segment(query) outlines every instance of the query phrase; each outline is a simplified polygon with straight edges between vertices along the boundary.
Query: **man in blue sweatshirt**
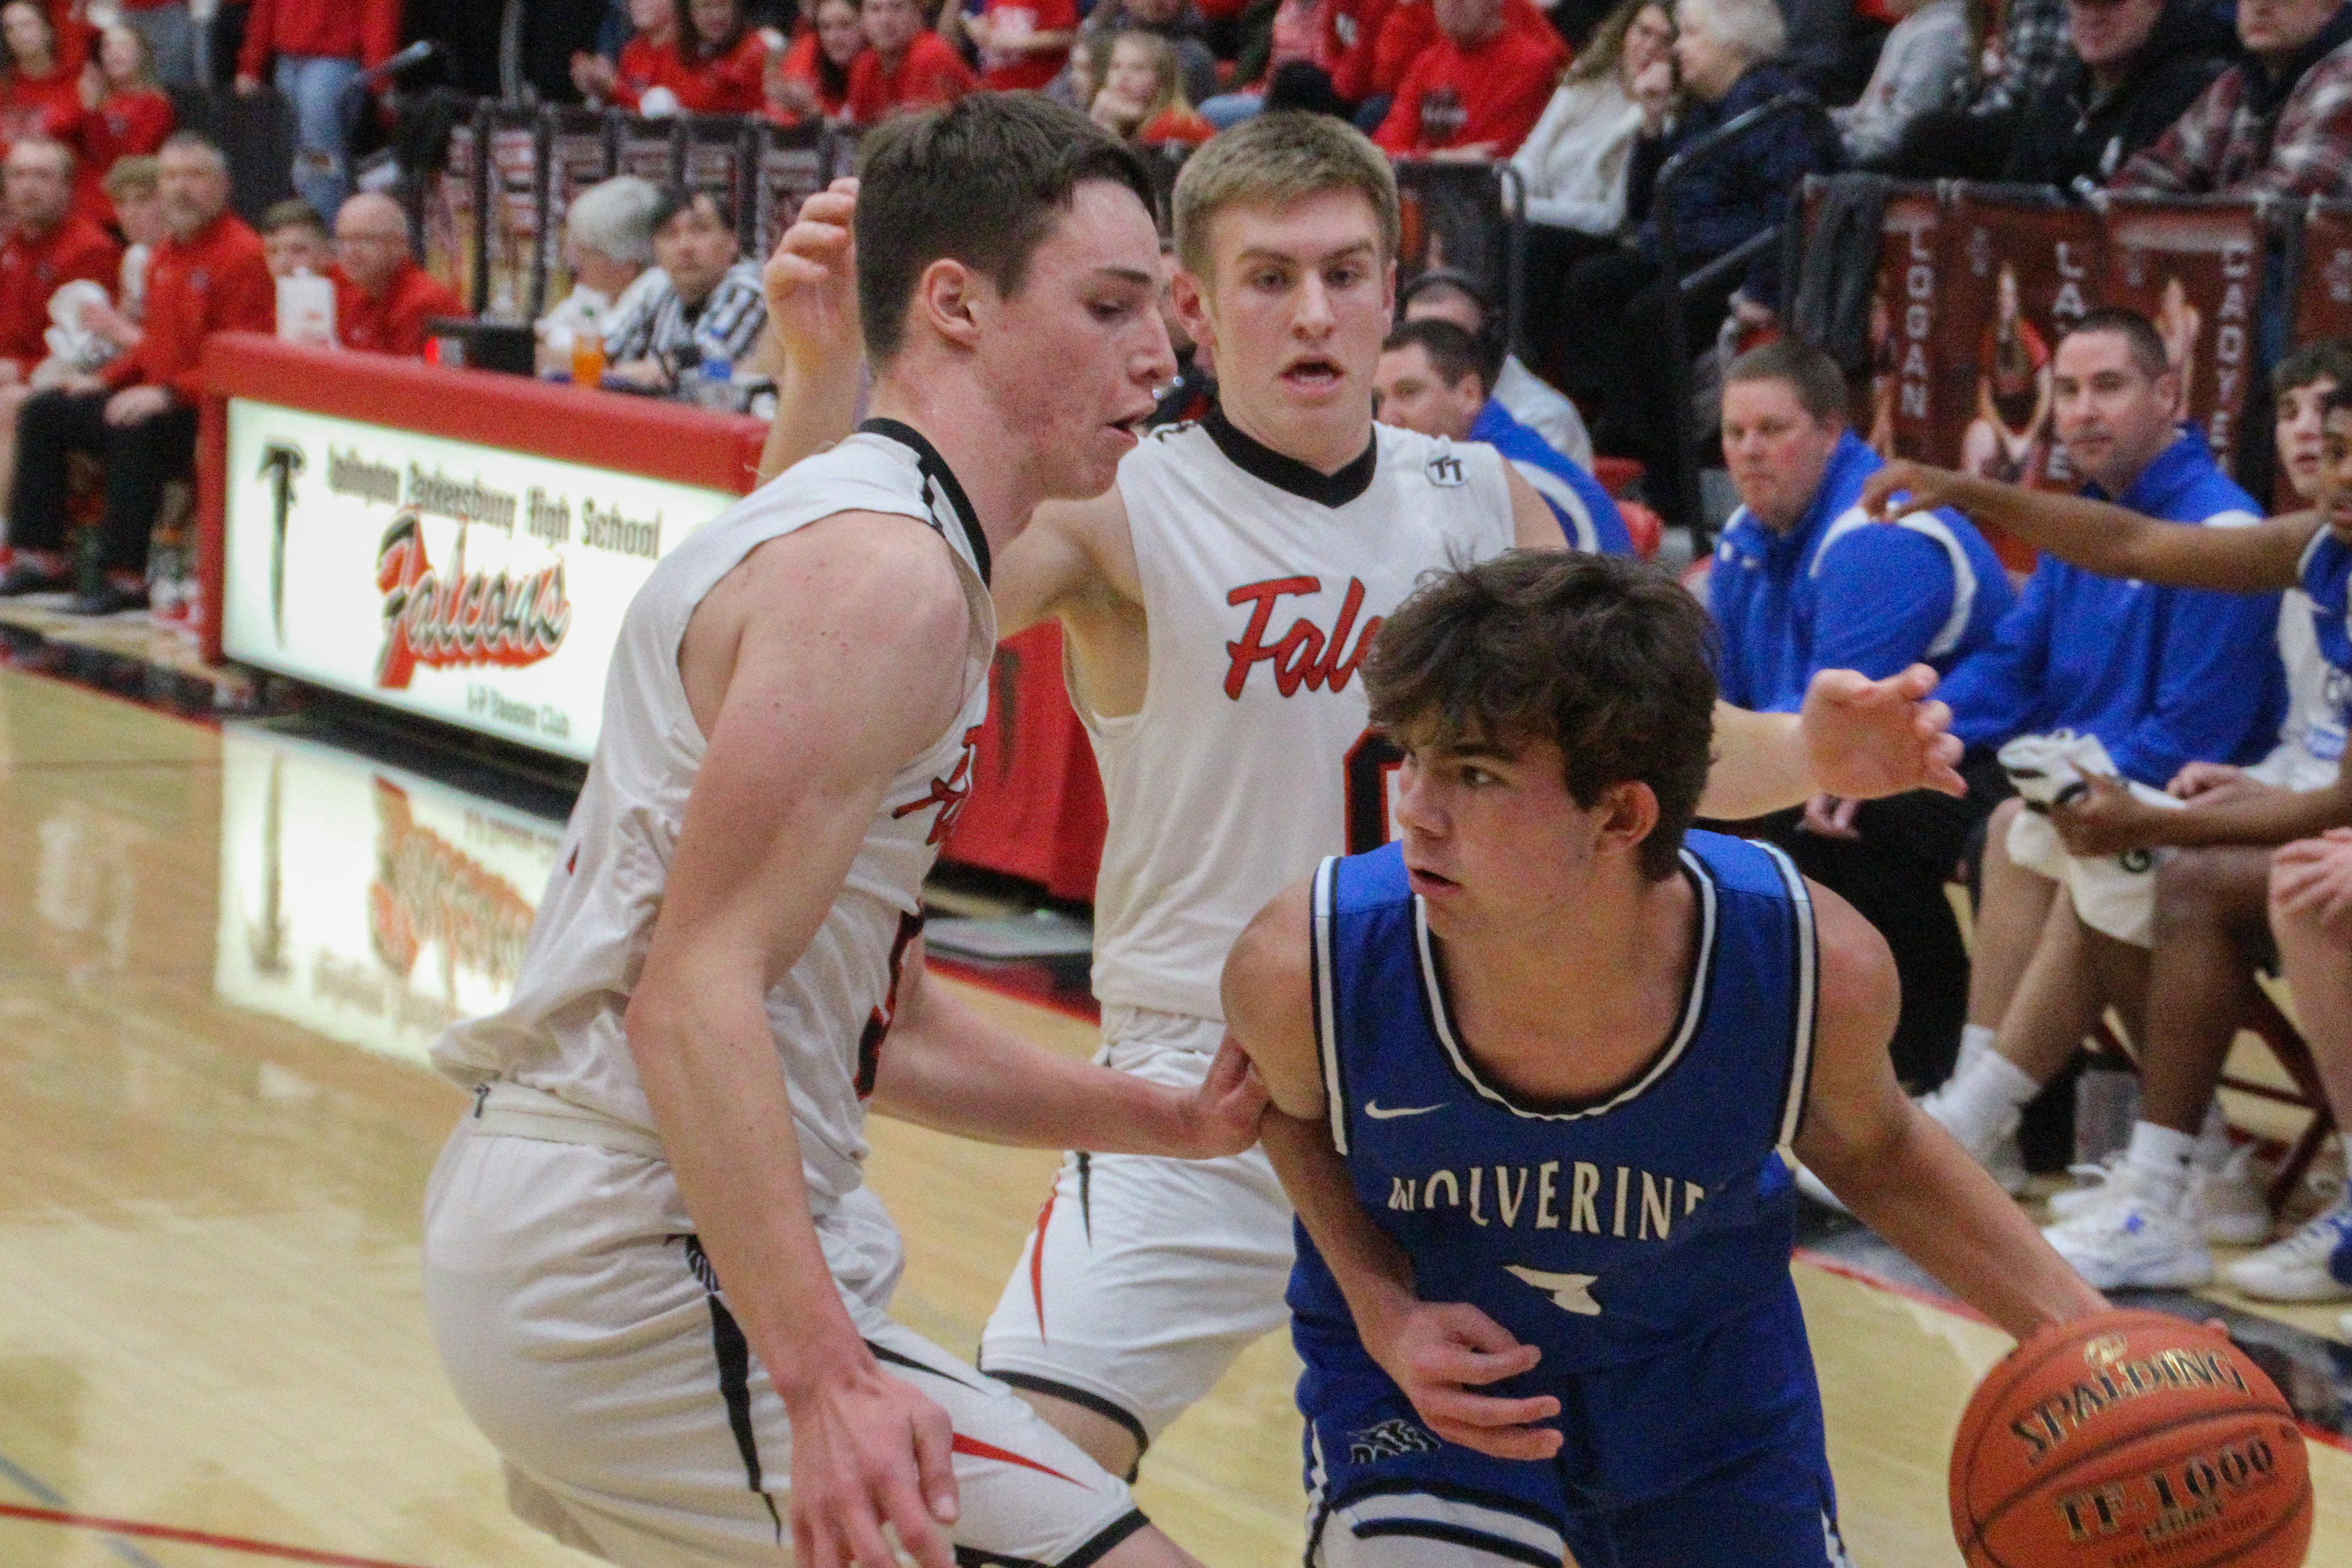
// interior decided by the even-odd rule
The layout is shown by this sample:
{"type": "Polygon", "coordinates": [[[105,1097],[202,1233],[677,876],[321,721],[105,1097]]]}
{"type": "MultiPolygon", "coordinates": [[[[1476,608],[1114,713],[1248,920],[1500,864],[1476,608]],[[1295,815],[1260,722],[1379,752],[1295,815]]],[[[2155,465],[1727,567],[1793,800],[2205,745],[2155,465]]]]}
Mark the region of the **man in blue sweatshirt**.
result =
{"type": "Polygon", "coordinates": [[[1387,340],[1376,371],[1377,418],[1390,425],[1458,441],[1477,441],[1494,445],[1549,505],[1570,548],[1589,553],[1621,555],[1634,554],[1626,526],[1612,497],[1588,471],[1548,444],[1534,430],[1517,420],[1491,393],[1496,369],[1478,340],[1454,321],[1436,317],[1405,321],[1387,340]]]}
{"type": "MultiPolygon", "coordinates": [[[[1845,377],[1826,353],[1787,338],[1738,358],[1725,374],[1722,427],[1725,462],[1743,503],[1725,528],[1709,573],[1707,599],[1719,632],[1718,681],[1727,698],[1766,710],[1796,711],[1814,672],[1835,667],[1886,674],[1923,661],[1943,673],[1986,643],[2016,597],[2003,566],[1972,524],[1949,510],[1906,517],[1903,528],[1875,527],[1855,504],[1865,480],[1885,465],[1847,426],[1845,377]]],[[[1890,1049],[1899,1076],[1917,1086],[1938,1082],[1951,1070],[1966,1008],[1967,950],[1943,887],[1972,831],[2000,798],[1992,781],[1960,799],[1924,791],[1865,805],[1825,800],[1759,824],[1812,878],[1843,895],[1887,937],[1903,986],[1904,1011],[1890,1049]]]]}
{"type": "MultiPolygon", "coordinates": [[[[2046,555],[1989,645],[1956,667],[1940,691],[1973,758],[2018,736],[2067,729],[2097,737],[2123,776],[2160,789],[2189,761],[2250,763],[2274,739],[2284,703],[2284,677],[2276,645],[2277,594],[2208,592],[2103,576],[2046,555]]],[[[2131,311],[2101,308],[2087,315],[2061,340],[2052,363],[2055,432],[2087,496],[2159,520],[2212,527],[2250,527],[2261,520],[2261,507],[2217,468],[2202,433],[2179,425],[2181,387],[2153,326],[2131,311]]],[[[1969,1020],[1958,1072],[1924,1107],[2013,1190],[2023,1181],[2013,1142],[2021,1110],[2040,1086],[1990,1047],[2008,1009],[2057,1006],[2053,989],[2080,970],[2071,947],[2081,928],[2058,883],[2011,860],[2008,830],[2020,806],[2011,800],[1991,816],[1983,859],[1969,1020]]]]}

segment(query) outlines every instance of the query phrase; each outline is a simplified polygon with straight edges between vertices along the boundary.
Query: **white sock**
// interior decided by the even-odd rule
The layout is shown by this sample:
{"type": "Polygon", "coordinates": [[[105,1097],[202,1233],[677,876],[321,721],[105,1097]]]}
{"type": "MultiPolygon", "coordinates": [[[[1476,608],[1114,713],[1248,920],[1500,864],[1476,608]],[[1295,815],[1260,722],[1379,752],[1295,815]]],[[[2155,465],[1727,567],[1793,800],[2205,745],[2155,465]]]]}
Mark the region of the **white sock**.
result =
{"type": "Polygon", "coordinates": [[[1993,1027],[1969,1023],[1963,1026],[1954,1074],[1967,1070],[1976,1059],[1991,1051],[1997,1034],[1993,1027]]]}
{"type": "Polygon", "coordinates": [[[1938,1096],[1945,1124],[1964,1145],[1973,1149],[1990,1140],[2012,1120],[2016,1112],[2038,1093],[2042,1086],[1996,1051],[1987,1050],[1953,1077],[1938,1096]]]}
{"type": "Polygon", "coordinates": [[[2234,1145],[2230,1136],[2229,1122],[2217,1095],[2210,1103],[2196,1140],[2196,1147],[2192,1161],[2193,1167],[2200,1171],[2218,1172],[2227,1165],[2234,1151],[2234,1145]]]}
{"type": "Polygon", "coordinates": [[[2197,1147],[2198,1137],[2142,1120],[2135,1123],[2126,1159],[2155,1206],[2168,1211],[2178,1207],[2186,1188],[2189,1162],[2197,1147]]]}

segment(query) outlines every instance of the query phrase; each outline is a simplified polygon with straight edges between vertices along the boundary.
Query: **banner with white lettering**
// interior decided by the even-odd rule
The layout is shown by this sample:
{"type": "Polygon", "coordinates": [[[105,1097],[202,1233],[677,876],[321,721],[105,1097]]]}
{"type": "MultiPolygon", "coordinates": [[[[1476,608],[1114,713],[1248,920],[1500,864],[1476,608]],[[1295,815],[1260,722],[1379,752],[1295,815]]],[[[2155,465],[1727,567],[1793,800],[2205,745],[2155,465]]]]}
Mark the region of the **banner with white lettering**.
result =
{"type": "Polygon", "coordinates": [[[377,703],[565,757],[587,760],[598,737],[604,678],[626,607],[661,555],[737,497],[720,492],[235,398],[228,402],[224,646],[229,657],[377,703]]]}
{"type": "Polygon", "coordinates": [[[1952,198],[1945,214],[1946,256],[1939,334],[1947,347],[1936,396],[1937,458],[1976,474],[2040,487],[2072,489],[2078,481],[2051,430],[2052,353],[2065,328],[2093,308],[2103,274],[2103,236],[2096,214],[2086,209],[1963,191],[1952,198]]]}
{"type": "Polygon", "coordinates": [[[2252,368],[2254,314],[2260,289],[2263,237],[2252,201],[2183,206],[2153,199],[2116,196],[2107,208],[2105,273],[2096,303],[2133,309],[2150,319],[2165,341],[2168,361],[2183,380],[2189,420],[2206,433],[2216,459],[2226,470],[2232,465],[2252,368]]]}
{"type": "Polygon", "coordinates": [[[1932,189],[1897,191],[1885,204],[1870,326],[1872,348],[1871,403],[1864,436],[1879,455],[1936,460],[1937,431],[1938,313],[1942,207],[1932,189]]]}

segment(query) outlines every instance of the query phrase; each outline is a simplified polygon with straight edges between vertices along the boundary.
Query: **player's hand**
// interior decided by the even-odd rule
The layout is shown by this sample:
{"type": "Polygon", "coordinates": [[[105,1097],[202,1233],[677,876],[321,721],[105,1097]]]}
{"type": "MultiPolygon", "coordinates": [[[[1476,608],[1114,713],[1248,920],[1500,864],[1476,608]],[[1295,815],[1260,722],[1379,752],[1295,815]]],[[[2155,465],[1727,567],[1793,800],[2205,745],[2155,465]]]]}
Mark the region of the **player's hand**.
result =
{"type": "Polygon", "coordinates": [[[1367,1348],[1402,1391],[1432,1431],[1444,1439],[1499,1458],[1534,1461],[1556,1456],[1563,1439],[1560,1431],[1535,1425],[1559,1416],[1560,1401],[1550,1396],[1511,1398],[1472,1393],[1472,1389],[1530,1372],[1541,1358],[1539,1347],[1523,1344],[1481,1311],[1465,1303],[1417,1303],[1374,1346],[1367,1335],[1367,1348]]]}
{"type": "Polygon", "coordinates": [[[1933,669],[1916,664],[1895,675],[1874,682],[1854,671],[1825,670],[1814,674],[1801,713],[1801,727],[1812,780],[1821,792],[1863,800],[1876,799],[1924,788],[1959,797],[1967,789],[1956,768],[1964,749],[1960,741],[1948,733],[1951,716],[1947,705],[1928,699],[1938,680],[1933,669]]]}
{"type": "Polygon", "coordinates": [[[2084,790],[2050,807],[2050,821],[2069,852],[2081,857],[2111,855],[2147,846],[2156,818],[2168,814],[2140,801],[2119,778],[2088,773],[2084,779],[2084,790]]]}
{"type": "Polygon", "coordinates": [[[2167,792],[2180,800],[2191,800],[2244,778],[2244,770],[2237,766],[2193,759],[2184,765],[2167,786],[2167,792]]]}
{"type": "Polygon", "coordinates": [[[805,200],[795,222],[786,229],[762,274],[772,323],[788,358],[809,366],[856,360],[864,352],[856,288],[855,240],[852,229],[857,179],[845,176],[805,200]]]}
{"type": "Polygon", "coordinates": [[[1268,1094],[1237,1040],[1227,1034],[1202,1083],[1182,1099],[1178,1113],[1180,1158],[1214,1158],[1241,1153],[1258,1142],[1260,1122],[1268,1103],[1268,1094]]]}
{"type": "Polygon", "coordinates": [[[2341,935],[2352,935],[2352,829],[2329,829],[2322,837],[2294,841],[2274,851],[2269,902],[2279,911],[2317,921],[2323,927],[2341,935]]]}
{"type": "Polygon", "coordinates": [[[1857,503],[1866,515],[1884,522],[1893,522],[1919,512],[1955,507],[1959,487],[1967,479],[1960,473],[1898,458],[1867,477],[1857,503]]]}
{"type": "Polygon", "coordinates": [[[925,1568],[953,1568],[953,1551],[946,1530],[959,1515],[951,1458],[952,1428],[945,1411],[905,1383],[884,1373],[867,1354],[851,1366],[828,1368],[787,1404],[792,1429],[792,1522],[795,1563],[808,1568],[895,1568],[899,1561],[883,1534],[885,1524],[895,1531],[899,1549],[925,1568]]]}
{"type": "Polygon", "coordinates": [[[166,412],[173,406],[173,397],[168,388],[152,384],[142,384],[125,388],[114,393],[105,406],[103,417],[107,425],[121,428],[138,424],[166,412]]]}
{"type": "Polygon", "coordinates": [[[1818,793],[1808,800],[1803,810],[1802,824],[1805,831],[1820,837],[1850,841],[1858,840],[1860,836],[1853,824],[1860,802],[1853,799],[1818,793]]]}

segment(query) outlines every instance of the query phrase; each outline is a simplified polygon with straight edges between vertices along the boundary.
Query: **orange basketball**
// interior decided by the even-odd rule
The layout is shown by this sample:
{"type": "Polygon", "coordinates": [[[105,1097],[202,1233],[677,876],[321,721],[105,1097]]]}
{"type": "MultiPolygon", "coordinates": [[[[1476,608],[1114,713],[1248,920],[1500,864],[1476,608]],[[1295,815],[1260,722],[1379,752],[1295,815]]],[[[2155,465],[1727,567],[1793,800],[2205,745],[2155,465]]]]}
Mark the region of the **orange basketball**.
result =
{"type": "Polygon", "coordinates": [[[1964,1412],[1950,1464],[1950,1504],[1958,1542],[1969,1568],[2298,1568],[2305,1561],[2315,1521],[2305,1442],[2278,1389],[2225,1334],[2153,1311],[2116,1311],[2043,1331],[2015,1351],[1985,1378],[1964,1412]]]}

